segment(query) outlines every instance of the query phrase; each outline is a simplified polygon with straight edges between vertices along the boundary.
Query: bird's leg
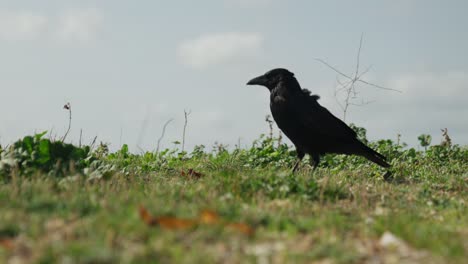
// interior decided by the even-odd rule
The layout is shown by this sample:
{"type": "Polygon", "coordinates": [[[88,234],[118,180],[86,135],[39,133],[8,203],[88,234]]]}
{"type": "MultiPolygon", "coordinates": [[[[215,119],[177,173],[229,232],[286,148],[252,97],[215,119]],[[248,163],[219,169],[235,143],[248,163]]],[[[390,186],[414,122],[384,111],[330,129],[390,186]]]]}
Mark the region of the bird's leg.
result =
{"type": "Polygon", "coordinates": [[[292,170],[293,173],[295,173],[295,171],[296,171],[301,160],[302,159],[298,159],[295,164],[292,170]]]}
{"type": "Polygon", "coordinates": [[[320,162],[320,156],[318,155],[312,155],[311,158],[312,158],[311,161],[311,166],[313,166],[312,174],[314,171],[315,173],[315,171],[317,168],[320,162]]]}
{"type": "Polygon", "coordinates": [[[297,153],[298,159],[295,164],[292,170],[293,174],[296,171],[300,163],[304,157],[305,155],[305,153],[301,151],[297,150],[297,153]]]}

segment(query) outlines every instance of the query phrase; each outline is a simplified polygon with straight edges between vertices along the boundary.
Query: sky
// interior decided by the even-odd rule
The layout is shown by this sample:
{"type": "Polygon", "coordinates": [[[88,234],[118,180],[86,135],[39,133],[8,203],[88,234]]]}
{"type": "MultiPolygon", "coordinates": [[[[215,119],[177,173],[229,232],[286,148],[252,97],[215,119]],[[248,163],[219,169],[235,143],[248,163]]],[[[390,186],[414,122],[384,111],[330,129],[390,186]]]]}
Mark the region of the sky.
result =
{"type": "Polygon", "coordinates": [[[132,151],[155,151],[164,124],[170,119],[160,148],[173,147],[173,141],[181,141],[184,127],[184,110],[189,112],[186,133],[186,149],[202,143],[208,147],[217,142],[233,146],[239,142],[246,148],[262,133],[269,133],[265,117],[269,112],[269,95],[267,89],[257,86],[246,86],[247,81],[273,68],[282,67],[294,72],[302,86],[321,96],[320,103],[340,118],[344,116],[335,96],[338,74],[315,59],[321,59],[350,76],[356,71],[356,57],[361,35],[363,39],[360,60],[361,72],[371,67],[363,76],[363,80],[401,91],[395,92],[359,84],[353,104],[366,103],[360,106],[350,105],[345,122],[365,127],[371,140],[386,138],[396,140],[399,133],[403,142],[416,146],[420,134],[432,134],[434,144],[441,143],[441,129],[447,128],[453,143],[468,145],[468,15],[468,2],[464,0],[439,1],[433,0],[357,0],[353,1],[271,0],[227,0],[171,1],[149,0],[130,1],[118,0],[0,0],[0,144],[6,145],[28,134],[47,130],[53,138],[62,138],[68,126],[68,113],[62,106],[70,101],[72,109],[72,122],[67,141],[77,143],[82,132],[82,142],[88,144],[96,137],[116,149],[126,142],[132,151]]]}

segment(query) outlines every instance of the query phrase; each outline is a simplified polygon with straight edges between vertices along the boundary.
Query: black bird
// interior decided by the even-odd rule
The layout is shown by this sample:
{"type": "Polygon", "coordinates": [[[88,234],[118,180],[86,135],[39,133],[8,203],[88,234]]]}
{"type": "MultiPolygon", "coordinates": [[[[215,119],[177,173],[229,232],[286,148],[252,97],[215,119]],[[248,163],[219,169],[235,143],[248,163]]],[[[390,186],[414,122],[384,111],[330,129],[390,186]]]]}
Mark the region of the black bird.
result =
{"type": "Polygon", "coordinates": [[[318,103],[319,95],[312,95],[310,91],[301,87],[293,73],[286,69],[278,68],[270,71],[249,81],[246,85],[261,85],[267,87],[270,92],[270,108],[274,119],[278,126],[293,143],[296,147],[297,153],[299,159],[295,165],[293,171],[297,169],[299,163],[307,153],[311,156],[315,171],[320,161],[320,156],[326,153],[349,154],[353,154],[362,156],[370,160],[383,167],[391,167],[385,160],[385,157],[367,146],[357,139],[356,132],[318,103]]]}

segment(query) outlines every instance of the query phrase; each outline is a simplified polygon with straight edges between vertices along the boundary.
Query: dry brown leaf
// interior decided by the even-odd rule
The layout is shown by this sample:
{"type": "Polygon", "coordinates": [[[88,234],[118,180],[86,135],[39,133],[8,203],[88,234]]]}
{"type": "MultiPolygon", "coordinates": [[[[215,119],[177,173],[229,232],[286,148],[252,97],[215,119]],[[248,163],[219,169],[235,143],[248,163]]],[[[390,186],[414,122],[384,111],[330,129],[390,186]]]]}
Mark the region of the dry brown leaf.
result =
{"type": "Polygon", "coordinates": [[[14,249],[15,245],[14,240],[12,239],[0,239],[0,247],[4,248],[5,249],[10,251],[14,249]]]}
{"type": "Polygon", "coordinates": [[[146,208],[140,206],[139,211],[140,217],[147,225],[152,226],[158,225],[164,228],[171,229],[185,229],[190,228],[196,225],[197,221],[189,219],[181,219],[174,217],[162,216],[164,217],[155,217],[151,216],[151,215],[146,208]]]}
{"type": "Polygon", "coordinates": [[[215,211],[206,210],[202,211],[197,219],[183,219],[175,217],[167,216],[154,217],[149,213],[147,209],[140,205],[139,212],[140,217],[143,221],[143,222],[150,226],[159,226],[163,228],[175,230],[182,229],[187,229],[192,228],[201,224],[207,225],[211,225],[218,224],[223,227],[232,229],[241,233],[249,236],[254,234],[254,229],[248,225],[243,223],[230,223],[223,221],[219,215],[215,211]]]}
{"type": "Polygon", "coordinates": [[[219,223],[220,219],[219,215],[216,213],[212,211],[208,210],[204,210],[200,215],[199,219],[200,223],[207,224],[214,224],[219,223]]]}
{"type": "Polygon", "coordinates": [[[198,172],[191,168],[186,172],[182,170],[181,173],[181,175],[184,176],[194,179],[199,179],[205,175],[203,174],[198,172]]]}
{"type": "Polygon", "coordinates": [[[140,206],[139,209],[139,213],[140,217],[147,225],[152,226],[156,225],[157,223],[156,219],[151,216],[147,209],[142,206],[140,206]]]}
{"type": "Polygon", "coordinates": [[[255,231],[254,230],[252,227],[246,224],[242,223],[228,223],[226,226],[226,227],[231,228],[244,234],[249,236],[253,235],[255,231]]]}
{"type": "Polygon", "coordinates": [[[200,223],[207,224],[223,224],[224,227],[233,229],[234,230],[247,235],[253,235],[254,233],[254,229],[248,225],[243,223],[234,223],[222,222],[222,220],[218,214],[212,211],[207,210],[203,210],[200,216],[200,223]]]}
{"type": "Polygon", "coordinates": [[[191,228],[197,225],[198,223],[197,221],[189,219],[181,219],[174,217],[163,217],[154,218],[159,226],[169,229],[186,229],[191,228]]]}

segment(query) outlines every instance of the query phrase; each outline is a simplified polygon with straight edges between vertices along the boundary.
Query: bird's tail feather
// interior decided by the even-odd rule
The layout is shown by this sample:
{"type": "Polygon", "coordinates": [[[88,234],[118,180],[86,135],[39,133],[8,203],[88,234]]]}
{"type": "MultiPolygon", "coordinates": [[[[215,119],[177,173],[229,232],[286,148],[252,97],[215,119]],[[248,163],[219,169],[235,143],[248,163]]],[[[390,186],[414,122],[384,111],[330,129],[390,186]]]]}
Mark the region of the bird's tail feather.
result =
{"type": "Polygon", "coordinates": [[[385,156],[368,147],[363,144],[362,144],[364,147],[364,152],[362,153],[362,157],[363,156],[369,160],[381,166],[386,168],[390,167],[390,164],[387,163],[386,160],[385,156]]]}

